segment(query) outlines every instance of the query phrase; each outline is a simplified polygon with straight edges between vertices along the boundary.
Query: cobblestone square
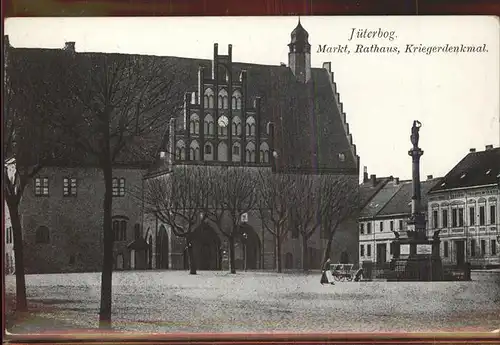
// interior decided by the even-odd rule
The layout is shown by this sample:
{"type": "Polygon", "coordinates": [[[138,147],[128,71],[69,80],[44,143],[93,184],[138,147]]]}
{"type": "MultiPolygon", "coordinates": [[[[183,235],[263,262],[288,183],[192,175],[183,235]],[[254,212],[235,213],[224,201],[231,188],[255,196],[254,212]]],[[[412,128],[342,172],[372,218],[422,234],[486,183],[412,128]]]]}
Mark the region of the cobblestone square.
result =
{"type": "MultiPolygon", "coordinates": [[[[303,274],[258,272],[238,272],[235,276],[226,272],[200,271],[198,275],[192,276],[183,271],[137,271],[133,272],[115,272],[113,276],[113,328],[119,331],[175,333],[180,332],[390,332],[413,331],[492,331],[500,326],[500,272],[473,272],[472,282],[435,282],[431,283],[413,282],[338,282],[335,286],[320,285],[320,273],[303,274]]],[[[28,301],[33,312],[22,320],[7,320],[8,331],[15,333],[63,331],[70,329],[97,329],[100,292],[100,273],[95,273],[75,274],[27,275],[28,301]]],[[[7,300],[15,293],[15,281],[13,275],[6,278],[7,300]]]]}

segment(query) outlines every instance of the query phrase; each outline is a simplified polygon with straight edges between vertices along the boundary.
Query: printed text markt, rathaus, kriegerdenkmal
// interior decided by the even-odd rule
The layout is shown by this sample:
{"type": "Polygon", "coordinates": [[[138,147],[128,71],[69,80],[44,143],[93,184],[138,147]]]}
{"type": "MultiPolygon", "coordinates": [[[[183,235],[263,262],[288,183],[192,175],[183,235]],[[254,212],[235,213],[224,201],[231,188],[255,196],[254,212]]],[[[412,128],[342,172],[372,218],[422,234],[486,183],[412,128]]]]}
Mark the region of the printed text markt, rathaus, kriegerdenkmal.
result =
{"type": "Polygon", "coordinates": [[[331,53],[350,54],[351,52],[359,54],[366,53],[381,53],[398,54],[403,53],[431,55],[432,54],[450,54],[473,53],[484,53],[488,51],[486,44],[473,45],[461,44],[423,45],[425,44],[405,44],[401,46],[397,45],[362,44],[356,44],[353,46],[347,44],[343,45],[339,44],[334,46],[323,44],[318,46],[317,53],[331,53]]]}

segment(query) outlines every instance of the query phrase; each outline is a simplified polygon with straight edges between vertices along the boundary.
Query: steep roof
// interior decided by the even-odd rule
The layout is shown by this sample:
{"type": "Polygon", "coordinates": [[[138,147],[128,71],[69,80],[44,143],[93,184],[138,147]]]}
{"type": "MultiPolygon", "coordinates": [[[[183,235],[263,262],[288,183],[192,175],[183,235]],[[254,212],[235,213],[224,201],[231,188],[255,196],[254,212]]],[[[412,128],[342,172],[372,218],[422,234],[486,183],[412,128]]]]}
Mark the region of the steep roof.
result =
{"type": "Polygon", "coordinates": [[[381,189],[390,181],[390,177],[385,177],[381,178],[377,178],[375,184],[370,181],[362,183],[359,188],[360,198],[360,208],[363,209],[381,189]]]}
{"type": "Polygon", "coordinates": [[[483,151],[475,152],[471,152],[464,157],[443,179],[441,183],[431,188],[430,193],[443,191],[452,189],[497,184],[500,180],[500,148],[493,148],[483,151]]]}
{"type": "MultiPolygon", "coordinates": [[[[403,181],[399,183],[401,186],[398,190],[382,209],[377,213],[377,216],[384,216],[400,214],[411,214],[411,205],[413,190],[413,185],[411,181],[403,181]]],[[[440,177],[421,182],[421,191],[422,205],[423,209],[426,209],[428,198],[428,193],[430,189],[441,181],[440,177]]]]}
{"type": "Polygon", "coordinates": [[[394,196],[401,186],[401,184],[387,183],[382,187],[378,191],[372,198],[365,206],[360,213],[359,218],[370,218],[375,217],[382,208],[388,203],[390,199],[394,196]]]}
{"type": "MultiPolygon", "coordinates": [[[[298,82],[290,69],[285,66],[262,65],[236,62],[231,64],[234,77],[243,70],[247,70],[248,79],[247,100],[250,104],[255,97],[261,97],[262,113],[261,130],[264,134],[266,123],[273,120],[276,129],[275,142],[280,149],[280,159],[278,163],[292,169],[302,170],[321,169],[356,174],[358,170],[358,158],[345,120],[345,116],[339,107],[335,88],[329,70],[313,67],[311,80],[305,84],[298,82]]],[[[93,53],[78,53],[69,54],[65,50],[53,49],[12,48],[9,53],[11,59],[24,59],[25,74],[41,78],[50,74],[65,75],[57,72],[66,68],[86,68],[98,57],[117,57],[125,54],[93,53]]],[[[139,55],[126,55],[138,61],[151,60],[159,61],[162,66],[175,66],[176,70],[185,72],[181,81],[175,85],[176,93],[182,94],[196,88],[198,75],[198,66],[204,66],[207,74],[211,73],[212,60],[208,60],[163,56],[139,55]]],[[[158,128],[147,138],[140,138],[119,157],[118,161],[123,163],[152,162],[158,157],[158,152],[163,144],[166,128],[158,128]]],[[[85,161],[85,157],[76,153],[73,158],[76,163],[85,161]]],[[[55,82],[65,84],[68,80],[51,78],[55,82]]],[[[167,118],[178,114],[166,114],[167,118]]]]}

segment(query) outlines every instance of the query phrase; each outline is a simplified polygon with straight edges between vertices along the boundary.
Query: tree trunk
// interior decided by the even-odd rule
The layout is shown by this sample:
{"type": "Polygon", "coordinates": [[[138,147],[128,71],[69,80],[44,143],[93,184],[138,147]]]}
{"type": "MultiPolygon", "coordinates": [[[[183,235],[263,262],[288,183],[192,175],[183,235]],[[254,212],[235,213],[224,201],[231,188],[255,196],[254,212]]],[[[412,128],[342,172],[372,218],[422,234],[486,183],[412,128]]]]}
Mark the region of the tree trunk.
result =
{"type": "Polygon", "coordinates": [[[27,304],[26,291],[24,262],[23,249],[22,228],[18,209],[19,203],[13,200],[7,200],[7,205],[9,209],[13,234],[15,264],[16,288],[16,311],[22,312],[27,311],[27,304]]]}
{"type": "Polygon", "coordinates": [[[230,268],[230,272],[231,274],[235,274],[236,273],[235,260],[235,241],[233,236],[231,236],[228,238],[229,246],[229,250],[230,268]]]}
{"type": "Polygon", "coordinates": [[[308,239],[306,235],[302,234],[302,265],[303,271],[308,271],[309,267],[308,266],[308,246],[307,241],[308,239]]]}
{"type": "Polygon", "coordinates": [[[333,238],[334,232],[330,232],[329,236],[326,248],[325,247],[323,258],[321,263],[321,267],[323,267],[323,266],[328,259],[330,258],[331,252],[331,247],[333,242],[333,238]]]}
{"type": "Polygon", "coordinates": [[[276,244],[275,253],[277,271],[278,273],[282,273],[282,264],[281,245],[281,240],[278,235],[277,237],[276,235],[276,244]]]}
{"type": "Polygon", "coordinates": [[[189,264],[190,272],[191,275],[195,275],[197,274],[197,270],[195,257],[194,250],[192,245],[192,241],[190,239],[186,238],[187,249],[188,255],[189,264]]]}
{"type": "Polygon", "coordinates": [[[102,169],[104,177],[105,191],[103,206],[104,215],[103,216],[103,262],[101,280],[101,295],[99,321],[99,328],[107,328],[111,327],[112,288],[113,253],[114,235],[112,229],[112,166],[109,161],[102,164],[102,169]]]}

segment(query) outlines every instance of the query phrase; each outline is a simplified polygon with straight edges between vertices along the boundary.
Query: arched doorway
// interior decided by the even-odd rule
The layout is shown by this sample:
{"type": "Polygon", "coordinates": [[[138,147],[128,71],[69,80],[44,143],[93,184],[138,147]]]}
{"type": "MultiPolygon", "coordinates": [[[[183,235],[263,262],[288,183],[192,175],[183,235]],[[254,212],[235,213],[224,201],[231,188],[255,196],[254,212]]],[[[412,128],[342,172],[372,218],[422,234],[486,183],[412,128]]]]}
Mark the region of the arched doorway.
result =
{"type": "Polygon", "coordinates": [[[261,257],[261,247],[260,240],[257,234],[253,228],[247,224],[240,226],[240,244],[242,247],[242,254],[241,261],[242,267],[239,269],[249,269],[251,270],[259,268],[261,257]]]}
{"type": "Polygon", "coordinates": [[[194,232],[193,249],[197,269],[202,270],[217,270],[221,269],[220,248],[221,245],[219,236],[217,234],[208,224],[204,224],[194,232]]]}
{"type": "Polygon", "coordinates": [[[156,268],[161,269],[169,269],[169,241],[168,234],[166,228],[162,225],[159,230],[157,235],[156,246],[156,268]]]}

